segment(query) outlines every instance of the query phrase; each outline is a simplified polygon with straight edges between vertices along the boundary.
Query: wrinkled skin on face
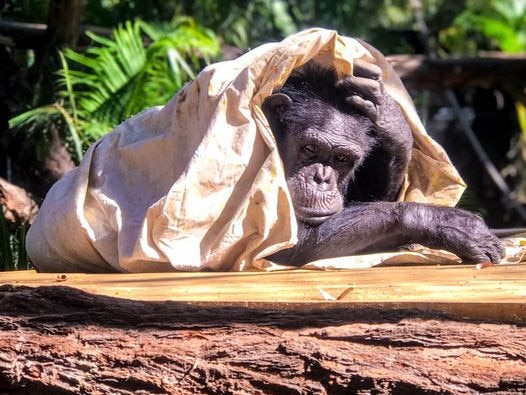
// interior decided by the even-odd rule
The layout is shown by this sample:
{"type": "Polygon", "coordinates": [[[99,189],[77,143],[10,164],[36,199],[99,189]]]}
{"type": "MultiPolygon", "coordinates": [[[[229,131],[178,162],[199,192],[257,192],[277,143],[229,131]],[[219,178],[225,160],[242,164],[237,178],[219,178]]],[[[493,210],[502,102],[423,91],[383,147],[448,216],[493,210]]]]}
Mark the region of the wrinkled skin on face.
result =
{"type": "MultiPolygon", "coordinates": [[[[288,187],[292,197],[296,214],[298,218],[306,222],[316,224],[341,211],[344,207],[344,197],[350,182],[369,150],[369,140],[367,132],[372,130],[372,125],[366,118],[333,111],[329,108],[325,109],[332,114],[321,121],[307,126],[295,124],[293,128],[289,129],[280,145],[281,155],[284,159],[288,187]],[[346,132],[349,126],[357,133],[350,134],[346,132]]],[[[316,110],[322,107],[324,103],[317,103],[316,110]]]]}
{"type": "Polygon", "coordinates": [[[270,259],[279,263],[299,265],[318,259],[357,254],[395,250],[407,244],[417,243],[433,248],[449,250],[468,262],[499,262],[504,251],[501,243],[488,229],[481,218],[465,210],[414,203],[396,202],[411,156],[413,141],[411,131],[398,105],[385,91],[380,67],[358,59],[354,65],[354,75],[339,78],[335,71],[310,63],[295,71],[280,90],[265,100],[263,109],[277,141],[298,223],[298,243],[295,247],[273,254],[270,259]]]}

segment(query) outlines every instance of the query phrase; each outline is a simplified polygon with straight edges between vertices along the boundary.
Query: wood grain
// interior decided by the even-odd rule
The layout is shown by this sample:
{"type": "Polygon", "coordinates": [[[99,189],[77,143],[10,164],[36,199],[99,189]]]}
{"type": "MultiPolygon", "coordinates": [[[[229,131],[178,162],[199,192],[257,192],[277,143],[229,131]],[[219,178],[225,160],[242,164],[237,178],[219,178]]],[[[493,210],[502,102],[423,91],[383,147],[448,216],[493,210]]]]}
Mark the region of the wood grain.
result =
{"type": "Polygon", "coordinates": [[[479,270],[472,266],[447,266],[393,267],[339,271],[304,271],[300,270],[275,272],[197,273],[105,274],[38,274],[32,271],[0,273],[0,282],[34,287],[63,285],[80,289],[93,294],[145,301],[163,301],[167,300],[228,306],[273,307],[284,309],[300,309],[341,307],[352,308],[370,307],[391,308],[412,308],[449,313],[457,316],[481,319],[490,319],[506,322],[526,323],[526,264],[514,265],[499,265],[479,270]]]}

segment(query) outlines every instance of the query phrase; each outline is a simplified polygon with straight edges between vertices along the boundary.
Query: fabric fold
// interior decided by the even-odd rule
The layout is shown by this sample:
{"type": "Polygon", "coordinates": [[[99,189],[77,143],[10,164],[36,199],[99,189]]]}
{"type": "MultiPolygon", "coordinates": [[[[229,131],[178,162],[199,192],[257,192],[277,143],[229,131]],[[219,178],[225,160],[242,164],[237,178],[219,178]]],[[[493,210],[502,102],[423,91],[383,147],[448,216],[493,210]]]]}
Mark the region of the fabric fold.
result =
{"type": "Polygon", "coordinates": [[[273,266],[264,257],[296,242],[296,222],[280,159],[272,132],[261,110],[262,103],[272,92],[280,88],[293,70],[311,60],[336,69],[340,76],[352,74],[353,59],[364,57],[382,67],[387,91],[401,106],[415,138],[414,154],[400,200],[455,205],[465,186],[443,149],[428,136],[404,87],[384,57],[369,45],[325,29],[311,29],[291,36],[280,42],[262,45],[237,59],[208,66],[163,107],[147,110],[126,121],[91,147],[79,166],[54,185],[49,192],[27,237],[27,247],[30,258],[40,271],[111,271],[128,272],[267,269],[273,266]]]}

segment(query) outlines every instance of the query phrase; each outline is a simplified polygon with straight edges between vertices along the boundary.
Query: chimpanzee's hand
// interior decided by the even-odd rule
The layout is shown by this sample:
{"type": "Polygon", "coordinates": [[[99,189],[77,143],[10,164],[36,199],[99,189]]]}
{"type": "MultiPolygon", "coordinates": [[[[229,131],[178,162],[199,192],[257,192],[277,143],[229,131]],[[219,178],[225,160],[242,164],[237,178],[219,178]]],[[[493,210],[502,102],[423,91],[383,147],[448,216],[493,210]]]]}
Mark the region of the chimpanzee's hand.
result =
{"type": "Polygon", "coordinates": [[[488,262],[499,263],[504,255],[505,251],[501,242],[496,236],[492,234],[483,220],[479,216],[465,210],[456,208],[432,206],[408,203],[407,206],[413,206],[412,209],[406,211],[405,220],[405,226],[412,227],[416,232],[417,238],[422,236],[423,240],[415,240],[415,241],[433,248],[443,249],[454,253],[467,263],[479,263],[488,262]]]}
{"type": "Polygon", "coordinates": [[[343,78],[336,83],[336,87],[344,92],[345,99],[348,104],[370,118],[372,122],[376,125],[376,131],[381,142],[387,144],[393,144],[397,149],[401,148],[410,149],[412,145],[412,137],[411,130],[405,119],[399,106],[390,95],[386,92],[383,81],[381,68],[374,64],[361,59],[355,59],[353,67],[353,75],[343,78]]]}

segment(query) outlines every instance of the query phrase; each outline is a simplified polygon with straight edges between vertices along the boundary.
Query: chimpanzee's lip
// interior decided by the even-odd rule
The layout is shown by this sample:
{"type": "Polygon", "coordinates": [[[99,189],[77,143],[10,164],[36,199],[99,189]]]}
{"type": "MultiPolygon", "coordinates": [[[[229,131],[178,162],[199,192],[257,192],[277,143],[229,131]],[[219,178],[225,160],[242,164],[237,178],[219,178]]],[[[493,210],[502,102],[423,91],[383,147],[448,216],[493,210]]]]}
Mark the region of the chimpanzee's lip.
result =
{"type": "Polygon", "coordinates": [[[315,211],[311,209],[302,207],[295,207],[295,213],[298,219],[304,222],[307,222],[313,224],[318,225],[322,223],[326,220],[333,215],[337,213],[337,211],[330,211],[332,212],[327,211],[321,212],[315,211]]]}

